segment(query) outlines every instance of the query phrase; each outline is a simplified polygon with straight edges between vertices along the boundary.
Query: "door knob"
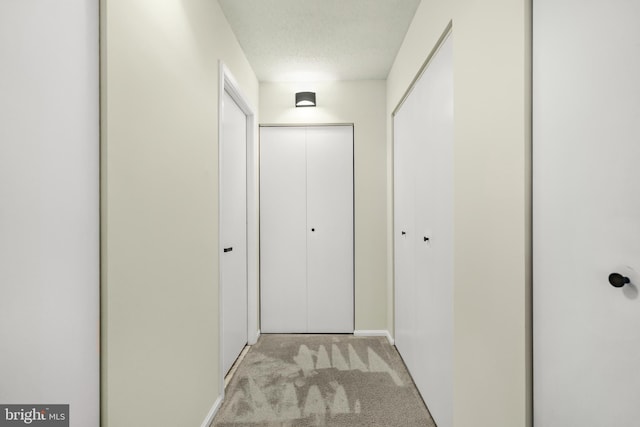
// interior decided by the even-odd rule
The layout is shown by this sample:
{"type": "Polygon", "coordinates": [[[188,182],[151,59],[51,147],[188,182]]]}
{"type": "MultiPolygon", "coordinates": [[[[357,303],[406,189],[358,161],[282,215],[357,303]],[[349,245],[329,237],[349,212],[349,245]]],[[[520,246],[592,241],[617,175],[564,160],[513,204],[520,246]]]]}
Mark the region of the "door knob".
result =
{"type": "Polygon", "coordinates": [[[405,231],[401,231],[401,235],[406,235],[406,232],[405,231]]]}
{"type": "Polygon", "coordinates": [[[315,232],[315,228],[311,228],[311,231],[314,232],[315,232]]]}
{"type": "Polygon", "coordinates": [[[430,238],[425,236],[423,237],[424,241],[425,242],[430,241],[430,238]]]}
{"type": "Polygon", "coordinates": [[[234,249],[231,247],[227,247],[229,248],[224,248],[223,251],[225,253],[230,252],[234,249]]]}
{"type": "Polygon", "coordinates": [[[610,284],[615,287],[617,288],[621,288],[622,287],[626,284],[630,283],[630,279],[618,273],[614,273],[610,274],[608,279],[610,284]]]}

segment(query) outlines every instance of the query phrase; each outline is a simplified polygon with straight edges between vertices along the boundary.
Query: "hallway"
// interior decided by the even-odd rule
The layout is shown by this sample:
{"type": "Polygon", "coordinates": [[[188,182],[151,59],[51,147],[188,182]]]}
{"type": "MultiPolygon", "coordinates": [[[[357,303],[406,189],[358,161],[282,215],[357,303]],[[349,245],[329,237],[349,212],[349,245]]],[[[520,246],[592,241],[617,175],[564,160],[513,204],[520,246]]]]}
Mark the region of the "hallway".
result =
{"type": "Polygon", "coordinates": [[[0,257],[0,420],[59,408],[69,427],[196,427],[252,425],[427,425],[430,418],[441,427],[637,427],[640,411],[635,396],[640,387],[640,197],[640,96],[640,1],[616,0],[202,0],[0,0],[0,257]],[[279,136],[276,145],[289,146],[269,169],[284,178],[270,183],[262,178],[269,171],[267,129],[304,130],[304,138],[279,136]],[[310,128],[351,129],[341,152],[332,150],[334,139],[314,140],[310,128]],[[233,382],[225,388],[225,373],[246,345],[251,347],[233,382]],[[267,333],[317,333],[350,335],[272,336],[267,333]]]}
{"type": "Polygon", "coordinates": [[[421,426],[430,427],[435,425],[397,351],[384,337],[355,337],[351,335],[295,335],[265,334],[252,346],[240,362],[225,391],[225,400],[211,425],[216,427],[258,425],[279,426],[284,425],[307,426],[421,426]]]}

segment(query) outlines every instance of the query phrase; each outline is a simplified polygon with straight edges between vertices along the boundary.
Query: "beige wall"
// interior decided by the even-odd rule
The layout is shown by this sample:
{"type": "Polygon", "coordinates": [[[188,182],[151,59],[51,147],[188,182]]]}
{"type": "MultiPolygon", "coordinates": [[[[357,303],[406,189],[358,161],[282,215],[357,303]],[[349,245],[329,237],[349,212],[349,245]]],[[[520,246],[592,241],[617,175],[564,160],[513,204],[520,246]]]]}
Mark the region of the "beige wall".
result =
{"type": "Polygon", "coordinates": [[[103,427],[150,426],[199,426],[219,395],[218,282],[218,128],[218,60],[222,58],[240,84],[255,109],[258,103],[258,83],[215,0],[102,0],[102,330],[102,395],[103,427]]]}
{"type": "Polygon", "coordinates": [[[386,165],[385,114],[386,92],[385,81],[347,81],[304,83],[260,83],[260,122],[264,124],[315,124],[354,123],[355,177],[355,330],[385,330],[387,325],[386,254],[386,165]],[[295,92],[307,90],[316,91],[318,107],[314,108],[294,108],[295,92]]]}
{"type": "MultiPolygon", "coordinates": [[[[495,0],[480,2],[469,0],[429,0],[421,3],[387,81],[387,120],[449,23],[453,23],[454,61],[454,119],[455,123],[454,172],[455,245],[454,256],[454,426],[459,427],[514,427],[531,425],[530,298],[530,59],[530,0],[495,0]]],[[[391,201],[392,151],[391,126],[388,122],[388,197],[391,201]]],[[[392,268],[388,275],[389,291],[388,326],[392,329],[392,268]]],[[[388,232],[392,231],[391,208],[389,203],[388,232]]],[[[389,266],[393,258],[389,248],[389,266]]]]}

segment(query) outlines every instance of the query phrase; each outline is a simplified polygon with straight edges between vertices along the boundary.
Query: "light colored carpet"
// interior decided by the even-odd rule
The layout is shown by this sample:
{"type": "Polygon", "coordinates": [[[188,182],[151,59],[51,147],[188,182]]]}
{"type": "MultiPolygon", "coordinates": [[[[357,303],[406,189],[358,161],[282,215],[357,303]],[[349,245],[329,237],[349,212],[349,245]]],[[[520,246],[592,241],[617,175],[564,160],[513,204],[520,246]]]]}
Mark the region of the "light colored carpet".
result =
{"type": "Polygon", "coordinates": [[[397,352],[384,337],[356,337],[349,335],[262,335],[256,345],[252,346],[237,370],[225,392],[225,400],[211,426],[227,427],[248,426],[333,426],[436,427],[397,352]]]}

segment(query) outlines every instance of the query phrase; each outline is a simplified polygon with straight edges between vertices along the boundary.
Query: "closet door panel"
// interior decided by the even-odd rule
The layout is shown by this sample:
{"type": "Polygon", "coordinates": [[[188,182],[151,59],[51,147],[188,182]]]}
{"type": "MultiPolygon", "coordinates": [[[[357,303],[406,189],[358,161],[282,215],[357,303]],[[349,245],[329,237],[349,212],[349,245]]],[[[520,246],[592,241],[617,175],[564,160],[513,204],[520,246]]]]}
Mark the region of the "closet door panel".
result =
{"type": "Polygon", "coordinates": [[[399,110],[394,119],[394,239],[395,279],[395,345],[401,353],[407,366],[413,365],[415,357],[414,345],[413,339],[416,326],[414,321],[415,303],[415,252],[414,248],[416,236],[415,219],[415,186],[414,171],[415,141],[410,124],[415,122],[418,118],[415,108],[410,108],[415,102],[415,98],[411,97],[405,101],[405,105],[399,110]]]}
{"type": "Polygon", "coordinates": [[[354,323],[353,316],[353,247],[353,128],[349,126],[324,126],[307,128],[307,261],[308,313],[308,332],[322,332],[326,333],[353,332],[354,323]]]}
{"type": "Polygon", "coordinates": [[[396,345],[404,360],[436,423],[442,427],[452,426],[453,402],[453,221],[453,92],[452,37],[445,40],[394,117],[394,139],[395,309],[396,345]]]}
{"type": "Polygon", "coordinates": [[[305,128],[293,128],[262,127],[260,134],[260,243],[261,265],[260,269],[261,303],[261,331],[267,333],[290,332],[307,332],[307,295],[306,248],[307,244],[306,203],[306,161],[305,128]]]}
{"type": "Polygon", "coordinates": [[[419,235],[416,241],[416,301],[419,305],[416,321],[421,325],[416,334],[416,348],[420,361],[412,372],[414,378],[438,425],[443,427],[452,425],[453,369],[452,365],[453,355],[453,103],[452,38],[445,41],[425,71],[416,88],[422,116],[418,130],[416,188],[416,225],[419,235]]]}

